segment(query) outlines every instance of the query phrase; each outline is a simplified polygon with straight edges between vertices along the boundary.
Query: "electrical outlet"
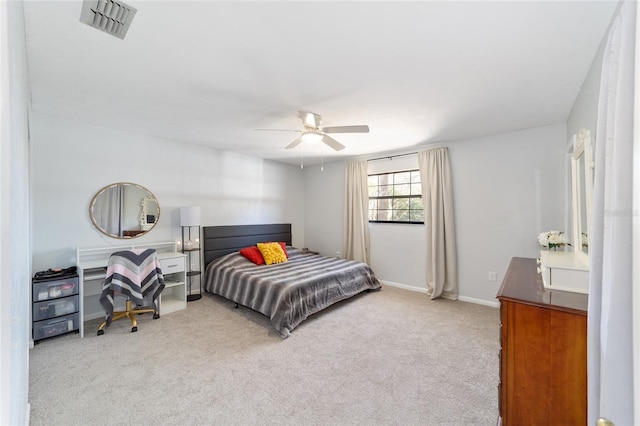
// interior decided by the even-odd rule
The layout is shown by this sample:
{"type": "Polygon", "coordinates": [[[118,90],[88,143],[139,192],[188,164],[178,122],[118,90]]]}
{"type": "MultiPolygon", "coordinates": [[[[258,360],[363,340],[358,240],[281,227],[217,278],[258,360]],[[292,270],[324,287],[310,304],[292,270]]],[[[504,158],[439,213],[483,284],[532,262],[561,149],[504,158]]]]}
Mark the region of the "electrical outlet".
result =
{"type": "Polygon", "coordinates": [[[497,280],[497,276],[496,272],[494,272],[490,271],[488,274],[488,280],[494,282],[498,281],[497,280]]]}

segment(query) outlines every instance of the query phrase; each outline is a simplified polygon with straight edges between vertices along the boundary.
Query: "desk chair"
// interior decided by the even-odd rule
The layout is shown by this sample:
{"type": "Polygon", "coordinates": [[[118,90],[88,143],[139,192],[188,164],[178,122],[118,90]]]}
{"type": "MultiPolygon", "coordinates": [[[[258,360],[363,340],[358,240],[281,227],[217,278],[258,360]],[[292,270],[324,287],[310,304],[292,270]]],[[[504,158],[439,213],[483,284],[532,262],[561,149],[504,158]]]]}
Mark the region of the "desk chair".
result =
{"type": "Polygon", "coordinates": [[[99,301],[106,312],[106,318],[97,331],[98,336],[104,334],[104,330],[113,321],[128,317],[132,323],[131,332],[137,332],[137,322],[135,316],[144,313],[153,313],[153,319],[159,319],[159,304],[158,299],[165,286],[160,264],[155,249],[147,249],[145,250],[131,250],[115,252],[110,256],[106,276],[99,301]],[[114,311],[114,295],[117,292],[127,297],[125,311],[114,311]],[[144,308],[145,300],[148,304],[150,298],[152,307],[144,308]],[[136,304],[136,308],[132,310],[132,303],[136,304]]]}

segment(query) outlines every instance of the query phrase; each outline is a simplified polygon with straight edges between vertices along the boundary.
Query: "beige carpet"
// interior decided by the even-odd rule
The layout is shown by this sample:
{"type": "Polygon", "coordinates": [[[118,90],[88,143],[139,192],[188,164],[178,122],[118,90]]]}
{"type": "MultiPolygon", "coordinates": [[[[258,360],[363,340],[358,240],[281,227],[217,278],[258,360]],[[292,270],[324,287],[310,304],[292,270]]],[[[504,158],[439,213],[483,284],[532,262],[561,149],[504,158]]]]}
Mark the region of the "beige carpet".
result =
{"type": "Polygon", "coordinates": [[[494,425],[497,418],[498,348],[498,309],[447,300],[431,301],[423,294],[385,286],[382,291],[362,294],[311,317],[296,328],[288,339],[282,340],[265,317],[246,308],[234,309],[232,302],[207,294],[202,300],[188,303],[188,308],[153,320],[150,315],[141,316],[138,333],[130,333],[130,324],[123,321],[114,322],[103,336],[95,336],[98,321],[88,322],[84,340],[73,334],[41,341],[30,353],[30,397],[32,425],[267,425],[494,425]]]}

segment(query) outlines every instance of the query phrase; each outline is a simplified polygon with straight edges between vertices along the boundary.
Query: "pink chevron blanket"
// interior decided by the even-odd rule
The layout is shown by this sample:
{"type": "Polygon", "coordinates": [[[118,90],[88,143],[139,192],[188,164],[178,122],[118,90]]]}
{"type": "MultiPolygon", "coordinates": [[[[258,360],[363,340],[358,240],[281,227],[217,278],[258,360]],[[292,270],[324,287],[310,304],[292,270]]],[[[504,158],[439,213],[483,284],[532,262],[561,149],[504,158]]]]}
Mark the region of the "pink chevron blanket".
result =
{"type": "Polygon", "coordinates": [[[155,313],[159,314],[159,305],[158,298],[165,286],[164,278],[161,270],[161,266],[155,249],[147,249],[145,250],[131,250],[115,252],[110,257],[107,269],[106,278],[103,284],[102,291],[99,301],[106,313],[107,326],[111,323],[114,309],[114,292],[118,292],[128,297],[134,303],[139,306],[147,306],[152,305],[155,313]]]}

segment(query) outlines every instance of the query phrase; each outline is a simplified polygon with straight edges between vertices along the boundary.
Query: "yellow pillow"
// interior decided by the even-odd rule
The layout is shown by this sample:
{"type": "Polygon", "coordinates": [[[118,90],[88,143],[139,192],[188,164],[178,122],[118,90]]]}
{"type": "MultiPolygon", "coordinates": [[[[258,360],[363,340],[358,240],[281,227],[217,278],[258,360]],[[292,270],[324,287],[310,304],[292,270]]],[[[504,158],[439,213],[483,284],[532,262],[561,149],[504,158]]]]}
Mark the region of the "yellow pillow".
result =
{"type": "Polygon", "coordinates": [[[287,258],[279,243],[275,242],[268,243],[258,243],[257,246],[263,257],[267,265],[278,263],[286,262],[287,258]]]}

